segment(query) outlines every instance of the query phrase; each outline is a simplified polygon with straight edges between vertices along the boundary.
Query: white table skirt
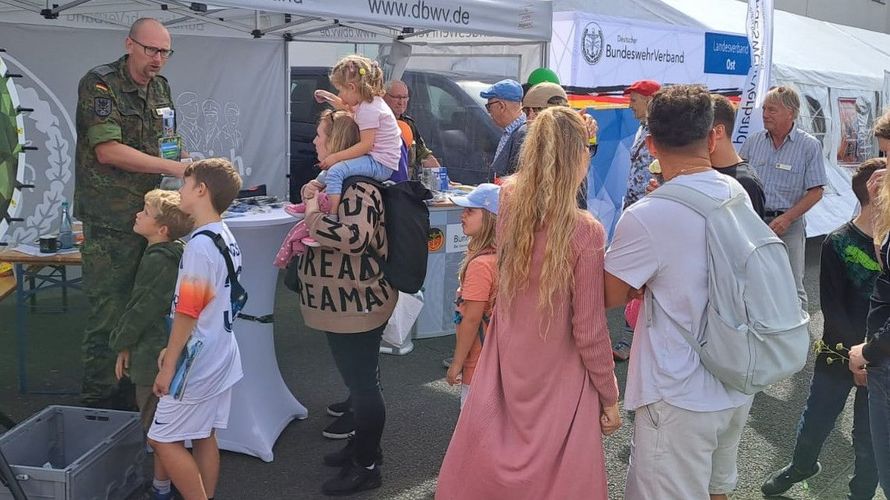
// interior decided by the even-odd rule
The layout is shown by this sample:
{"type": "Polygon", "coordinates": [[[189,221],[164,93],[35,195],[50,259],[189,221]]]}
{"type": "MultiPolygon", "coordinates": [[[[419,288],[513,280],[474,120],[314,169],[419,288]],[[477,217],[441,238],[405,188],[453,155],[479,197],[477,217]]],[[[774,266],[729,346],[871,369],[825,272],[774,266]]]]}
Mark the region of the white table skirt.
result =
{"type": "MultiPolygon", "coordinates": [[[[217,436],[220,449],[249,454],[270,463],[274,458],[272,450],[276,440],[285,427],[294,419],[306,419],[309,412],[292,394],[282,379],[274,349],[273,322],[265,323],[239,318],[234,325],[234,332],[240,349],[244,378],[234,386],[228,428],[218,432],[217,436]]],[[[296,220],[279,208],[267,213],[247,215],[223,220],[235,236],[242,253],[242,266],[241,283],[248,293],[248,302],[241,313],[255,317],[271,316],[274,309],[278,269],[272,263],[282,241],[296,220]]]]}

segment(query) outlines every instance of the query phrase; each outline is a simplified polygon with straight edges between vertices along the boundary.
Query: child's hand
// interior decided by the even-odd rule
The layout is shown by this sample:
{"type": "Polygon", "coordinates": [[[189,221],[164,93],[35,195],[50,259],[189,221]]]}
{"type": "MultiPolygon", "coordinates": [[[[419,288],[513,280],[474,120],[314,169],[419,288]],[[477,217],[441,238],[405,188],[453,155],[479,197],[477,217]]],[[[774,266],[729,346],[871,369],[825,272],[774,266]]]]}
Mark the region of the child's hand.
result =
{"type": "Polygon", "coordinates": [[[602,409],[602,414],[600,418],[601,422],[601,429],[603,434],[607,436],[610,435],[619,429],[621,425],[621,418],[618,403],[602,409]]]}
{"type": "Polygon", "coordinates": [[[331,154],[323,160],[318,163],[318,167],[322,170],[326,170],[335,164],[339,162],[338,158],[335,154],[331,154]]]}
{"type": "Polygon", "coordinates": [[[321,89],[319,89],[314,92],[314,97],[317,102],[322,104],[328,102],[334,103],[337,96],[328,91],[321,89]]]}
{"type": "Polygon", "coordinates": [[[163,348],[160,352],[157,361],[159,371],[163,369],[164,360],[165,358],[166,348],[163,348]]]}
{"type": "Polygon", "coordinates": [[[115,374],[117,380],[121,380],[124,376],[128,376],[129,362],[130,355],[129,350],[126,349],[118,353],[115,368],[115,374]]]}
{"type": "Polygon", "coordinates": [[[172,381],[174,373],[172,367],[168,369],[161,369],[156,377],[153,387],[153,393],[159,398],[160,398],[169,393],[169,387],[172,381]]]}
{"type": "Polygon", "coordinates": [[[448,384],[454,386],[462,383],[462,365],[458,365],[452,362],[447,372],[447,380],[448,384]]]}
{"type": "Polygon", "coordinates": [[[304,202],[309,199],[313,198],[316,194],[324,188],[324,185],[315,180],[311,180],[301,188],[301,196],[304,202]]]}

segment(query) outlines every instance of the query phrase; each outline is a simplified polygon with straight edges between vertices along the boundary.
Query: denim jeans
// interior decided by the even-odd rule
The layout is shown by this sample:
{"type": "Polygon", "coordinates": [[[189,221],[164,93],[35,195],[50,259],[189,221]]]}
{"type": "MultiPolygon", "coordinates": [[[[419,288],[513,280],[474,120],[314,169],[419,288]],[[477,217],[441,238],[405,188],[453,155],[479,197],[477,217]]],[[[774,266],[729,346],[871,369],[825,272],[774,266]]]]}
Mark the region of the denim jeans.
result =
{"type": "MultiPolygon", "coordinates": [[[[792,463],[799,471],[808,471],[813,469],[825,440],[834,427],[837,418],[843,410],[850,391],[855,387],[856,391],[854,402],[854,423],[852,433],[855,460],[854,465],[854,474],[849,483],[850,494],[848,498],[856,500],[872,498],[878,483],[878,479],[869,424],[869,394],[867,388],[855,386],[852,375],[844,366],[825,367],[817,364],[812,380],[809,397],[799,423],[796,443],[792,463]]],[[[872,378],[869,373],[869,386],[872,378]]]]}
{"type": "Polygon", "coordinates": [[[874,453],[880,479],[880,483],[885,495],[890,495],[890,364],[885,362],[882,366],[868,367],[869,408],[871,423],[871,429],[874,453]]]}
{"type": "Polygon", "coordinates": [[[327,340],[337,367],[350,393],[350,400],[355,420],[355,451],[354,460],[358,465],[367,466],[374,463],[385,424],[385,406],[380,385],[378,381],[378,369],[379,349],[385,324],[368,332],[352,333],[335,333],[327,332],[327,340]]]}

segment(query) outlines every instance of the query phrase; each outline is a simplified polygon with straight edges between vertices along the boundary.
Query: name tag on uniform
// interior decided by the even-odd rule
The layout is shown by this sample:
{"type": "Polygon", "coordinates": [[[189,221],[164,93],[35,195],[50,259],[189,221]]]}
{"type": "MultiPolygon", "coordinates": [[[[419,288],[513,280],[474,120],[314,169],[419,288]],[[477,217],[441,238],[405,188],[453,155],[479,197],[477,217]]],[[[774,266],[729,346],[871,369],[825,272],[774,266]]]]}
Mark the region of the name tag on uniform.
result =
{"type": "Polygon", "coordinates": [[[792,170],[792,165],[788,164],[780,163],[776,163],[775,167],[781,170],[788,171],[792,170]]]}

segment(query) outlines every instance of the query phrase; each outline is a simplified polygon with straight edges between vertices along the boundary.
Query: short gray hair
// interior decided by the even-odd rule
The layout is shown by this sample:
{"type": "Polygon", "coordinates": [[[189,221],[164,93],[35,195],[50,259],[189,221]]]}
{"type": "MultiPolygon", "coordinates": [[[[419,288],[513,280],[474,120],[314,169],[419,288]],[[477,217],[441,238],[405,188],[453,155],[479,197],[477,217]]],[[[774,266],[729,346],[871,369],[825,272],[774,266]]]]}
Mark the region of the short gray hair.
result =
{"type": "Polygon", "coordinates": [[[800,97],[798,92],[793,87],[787,86],[778,86],[769,90],[764,99],[764,103],[772,101],[777,103],[792,111],[794,120],[798,119],[800,111],[800,97]]]}
{"type": "Polygon", "coordinates": [[[407,84],[400,80],[392,80],[385,82],[384,87],[384,89],[387,95],[391,92],[392,88],[395,84],[400,84],[406,87],[407,90],[407,84]]]}

